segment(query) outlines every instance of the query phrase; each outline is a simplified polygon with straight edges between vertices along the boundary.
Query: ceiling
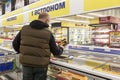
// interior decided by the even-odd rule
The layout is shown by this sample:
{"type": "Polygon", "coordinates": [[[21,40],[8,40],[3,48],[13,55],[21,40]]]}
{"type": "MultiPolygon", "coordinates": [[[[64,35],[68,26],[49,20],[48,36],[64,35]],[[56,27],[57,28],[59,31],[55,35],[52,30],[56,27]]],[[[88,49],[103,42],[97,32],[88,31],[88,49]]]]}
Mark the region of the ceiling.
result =
{"type": "Polygon", "coordinates": [[[113,9],[109,9],[95,12],[89,13],[81,14],[70,16],[60,18],[52,19],[57,22],[58,21],[66,21],[71,22],[82,23],[89,24],[89,19],[93,19],[99,17],[112,16],[120,18],[120,8],[115,8],[113,9]]]}

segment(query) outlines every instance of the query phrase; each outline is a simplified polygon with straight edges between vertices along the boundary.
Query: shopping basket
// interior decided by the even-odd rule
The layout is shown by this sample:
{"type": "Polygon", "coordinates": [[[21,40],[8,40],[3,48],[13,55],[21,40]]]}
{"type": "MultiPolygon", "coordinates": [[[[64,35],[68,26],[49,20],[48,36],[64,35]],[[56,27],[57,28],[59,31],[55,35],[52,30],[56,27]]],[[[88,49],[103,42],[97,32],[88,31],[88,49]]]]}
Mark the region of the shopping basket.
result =
{"type": "Polygon", "coordinates": [[[15,66],[14,67],[15,63],[16,62],[14,62],[16,57],[14,56],[16,55],[5,55],[4,53],[0,53],[0,73],[7,71],[9,71],[13,70],[15,66]]]}

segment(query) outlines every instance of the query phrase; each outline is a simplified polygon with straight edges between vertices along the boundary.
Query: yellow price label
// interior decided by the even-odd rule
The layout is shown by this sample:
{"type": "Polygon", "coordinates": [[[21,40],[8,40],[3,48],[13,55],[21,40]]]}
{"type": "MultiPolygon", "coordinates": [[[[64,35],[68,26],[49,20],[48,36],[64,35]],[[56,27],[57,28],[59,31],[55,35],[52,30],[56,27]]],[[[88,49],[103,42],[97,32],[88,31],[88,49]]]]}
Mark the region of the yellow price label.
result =
{"type": "Polygon", "coordinates": [[[110,35],[119,36],[120,36],[120,32],[111,32],[110,35]]]}

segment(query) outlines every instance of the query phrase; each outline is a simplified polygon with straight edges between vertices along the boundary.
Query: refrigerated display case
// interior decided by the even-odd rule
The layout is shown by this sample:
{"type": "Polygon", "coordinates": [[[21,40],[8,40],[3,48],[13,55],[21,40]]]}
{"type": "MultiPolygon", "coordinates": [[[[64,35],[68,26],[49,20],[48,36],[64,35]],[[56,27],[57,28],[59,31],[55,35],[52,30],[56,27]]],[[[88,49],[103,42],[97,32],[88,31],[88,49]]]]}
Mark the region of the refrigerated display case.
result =
{"type": "Polygon", "coordinates": [[[118,25],[120,21],[120,19],[115,17],[109,16],[105,16],[107,17],[100,17],[97,19],[99,21],[96,21],[96,19],[89,20],[93,23],[90,24],[88,25],[92,27],[92,39],[91,40],[93,45],[103,47],[110,47],[110,39],[109,41],[110,34],[108,34],[112,31],[118,31],[119,30],[118,27],[119,29],[118,25]]]}
{"type": "Polygon", "coordinates": [[[111,27],[109,25],[105,25],[105,26],[102,25],[98,27],[95,26],[92,30],[92,43],[96,46],[109,46],[109,32],[111,31],[111,27]]]}
{"type": "MultiPolygon", "coordinates": [[[[94,47],[88,46],[89,47],[78,45],[69,45],[67,50],[65,50],[63,55],[61,56],[65,56],[61,58],[51,59],[51,65],[56,67],[60,70],[63,69],[63,71],[69,71],[77,73],[79,73],[79,75],[82,75],[87,77],[88,79],[86,80],[120,80],[120,64],[119,66],[120,58],[120,51],[119,49],[107,48],[94,47]]],[[[71,80],[73,79],[69,79],[67,80],[71,80]]],[[[78,80],[80,80],[79,78],[78,80]]],[[[84,78],[83,80],[85,80],[84,78]]]]}
{"type": "Polygon", "coordinates": [[[92,40],[92,44],[94,44],[95,46],[101,46],[101,47],[111,47],[109,46],[111,44],[109,43],[110,42],[109,36],[110,37],[110,33],[111,31],[117,31],[117,28],[114,27],[115,26],[117,27],[117,24],[113,24],[112,22],[111,24],[97,24],[97,25],[91,25],[93,28],[92,28],[92,37],[91,40],[92,40]],[[115,30],[116,29],[116,30],[115,30]]]}
{"type": "Polygon", "coordinates": [[[51,30],[57,42],[58,40],[58,42],[64,39],[66,39],[67,43],[69,43],[69,28],[67,27],[52,27],[52,29],[51,30]]]}
{"type": "Polygon", "coordinates": [[[0,32],[0,46],[3,47],[10,49],[12,49],[12,42],[15,37],[18,33],[21,28],[17,27],[19,28],[13,28],[10,26],[11,27],[6,27],[0,28],[1,29],[0,32]]]}
{"type": "Polygon", "coordinates": [[[69,42],[72,44],[77,44],[86,45],[91,44],[91,29],[87,28],[78,28],[80,27],[73,28],[75,27],[71,28],[70,26],[69,31],[69,42]]]}

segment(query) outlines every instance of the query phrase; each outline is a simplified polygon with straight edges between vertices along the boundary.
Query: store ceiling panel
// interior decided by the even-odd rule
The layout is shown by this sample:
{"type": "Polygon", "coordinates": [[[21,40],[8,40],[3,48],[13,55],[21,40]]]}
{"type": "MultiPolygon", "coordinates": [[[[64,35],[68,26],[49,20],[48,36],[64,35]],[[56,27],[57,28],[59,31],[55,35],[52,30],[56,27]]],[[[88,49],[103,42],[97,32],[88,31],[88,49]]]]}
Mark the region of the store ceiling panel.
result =
{"type": "MultiPolygon", "coordinates": [[[[60,18],[60,22],[61,21],[67,21],[81,23],[85,23],[89,21],[89,19],[92,19],[100,17],[111,16],[120,18],[120,8],[116,8],[114,9],[109,9],[95,12],[89,13],[81,14],[70,16],[60,18]]],[[[59,21],[59,19],[54,19],[58,21],[59,21]]]]}
{"type": "Polygon", "coordinates": [[[83,14],[88,16],[99,17],[110,16],[119,17],[120,19],[120,8],[117,8],[113,9],[109,9],[95,12],[83,14]]]}

